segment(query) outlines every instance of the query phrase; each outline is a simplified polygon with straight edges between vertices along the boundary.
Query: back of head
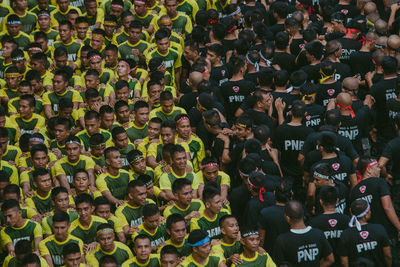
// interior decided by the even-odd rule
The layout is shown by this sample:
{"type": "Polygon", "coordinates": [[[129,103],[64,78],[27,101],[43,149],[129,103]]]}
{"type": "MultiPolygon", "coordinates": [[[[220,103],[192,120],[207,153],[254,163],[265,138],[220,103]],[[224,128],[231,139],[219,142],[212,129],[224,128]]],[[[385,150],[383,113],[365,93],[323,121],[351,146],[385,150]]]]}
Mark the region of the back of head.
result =
{"type": "Polygon", "coordinates": [[[293,200],[286,203],[284,210],[285,215],[294,223],[299,222],[303,220],[304,214],[303,208],[301,203],[297,201],[293,200]]]}

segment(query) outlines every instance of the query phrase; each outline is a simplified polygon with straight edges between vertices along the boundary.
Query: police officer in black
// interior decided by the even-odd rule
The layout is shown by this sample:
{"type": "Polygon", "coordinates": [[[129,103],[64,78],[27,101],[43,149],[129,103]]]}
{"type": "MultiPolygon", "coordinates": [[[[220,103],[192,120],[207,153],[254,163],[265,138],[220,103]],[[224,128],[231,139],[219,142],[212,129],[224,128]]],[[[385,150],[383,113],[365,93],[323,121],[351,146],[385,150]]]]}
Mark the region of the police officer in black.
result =
{"type": "Polygon", "coordinates": [[[290,231],[279,236],[276,241],[274,248],[273,259],[278,265],[282,262],[286,261],[295,266],[303,267],[322,266],[320,267],[330,266],[334,262],[334,258],[330,244],[326,239],[322,231],[305,225],[303,218],[304,217],[302,204],[296,201],[289,201],[285,206],[285,218],[290,226],[290,231]]]}
{"type": "Polygon", "coordinates": [[[353,215],[349,224],[350,228],[347,228],[342,234],[338,251],[341,260],[342,266],[354,266],[355,261],[361,258],[366,258],[374,263],[374,266],[380,267],[381,266],[392,266],[392,260],[389,237],[383,226],[379,224],[368,223],[371,217],[371,210],[372,208],[366,200],[362,199],[357,199],[351,205],[351,212],[353,215]]]}

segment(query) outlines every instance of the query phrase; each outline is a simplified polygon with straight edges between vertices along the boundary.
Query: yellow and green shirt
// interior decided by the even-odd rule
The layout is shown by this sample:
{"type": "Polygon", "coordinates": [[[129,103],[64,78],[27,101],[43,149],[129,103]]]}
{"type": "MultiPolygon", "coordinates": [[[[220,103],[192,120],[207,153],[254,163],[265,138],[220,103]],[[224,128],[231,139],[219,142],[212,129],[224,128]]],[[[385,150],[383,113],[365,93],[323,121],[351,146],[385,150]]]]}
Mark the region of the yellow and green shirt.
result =
{"type": "Polygon", "coordinates": [[[79,218],[72,222],[69,231],[70,234],[80,239],[85,243],[83,244],[89,244],[95,241],[96,241],[96,237],[97,229],[98,226],[103,223],[107,223],[108,222],[104,219],[100,217],[92,215],[90,224],[87,228],[81,225],[80,221],[79,223],[79,218]]]}
{"type": "Polygon", "coordinates": [[[102,250],[100,244],[98,244],[95,252],[94,253],[90,253],[86,255],[86,261],[90,266],[94,267],[98,267],[100,262],[101,258],[107,255],[110,255],[114,257],[117,262],[117,265],[120,266],[126,261],[132,258],[133,258],[133,254],[128,246],[120,242],[114,241],[114,247],[113,251],[109,252],[106,252],[102,250]]]}

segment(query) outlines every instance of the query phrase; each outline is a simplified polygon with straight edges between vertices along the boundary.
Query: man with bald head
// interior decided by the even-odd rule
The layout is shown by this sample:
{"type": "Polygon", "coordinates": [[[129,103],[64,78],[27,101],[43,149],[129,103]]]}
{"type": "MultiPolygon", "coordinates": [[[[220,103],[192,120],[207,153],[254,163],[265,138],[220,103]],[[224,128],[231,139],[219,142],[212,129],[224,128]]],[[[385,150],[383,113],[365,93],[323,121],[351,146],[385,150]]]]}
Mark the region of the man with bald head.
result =
{"type": "Polygon", "coordinates": [[[198,86],[201,81],[203,81],[203,74],[197,71],[194,71],[189,74],[189,78],[187,80],[187,84],[191,91],[187,93],[186,93],[181,97],[179,102],[179,106],[183,107],[188,113],[192,107],[196,105],[196,98],[199,94],[198,86]]]}
{"type": "Polygon", "coordinates": [[[331,101],[328,105],[327,109],[329,110],[335,108],[340,111],[340,125],[338,130],[338,134],[348,138],[352,143],[354,147],[360,155],[368,154],[370,147],[367,130],[370,123],[371,112],[371,108],[373,104],[373,98],[369,95],[367,95],[363,103],[363,106],[355,113],[352,107],[352,96],[348,93],[342,92],[337,96],[335,101],[331,101]]]}
{"type": "Polygon", "coordinates": [[[342,85],[342,92],[348,93],[351,97],[352,101],[352,107],[355,113],[363,106],[363,102],[359,99],[358,94],[359,87],[360,81],[359,79],[352,77],[348,77],[344,79],[342,85]]]}
{"type": "Polygon", "coordinates": [[[306,226],[303,219],[304,215],[302,204],[296,201],[289,201],[285,206],[284,210],[285,218],[290,226],[290,231],[280,235],[277,239],[274,248],[274,261],[278,263],[285,261],[290,262],[291,265],[296,266],[308,266],[306,267],[319,266],[324,267],[329,266],[334,262],[334,258],[331,247],[321,230],[312,228],[311,226],[306,226]]]}
{"type": "Polygon", "coordinates": [[[390,35],[388,38],[387,45],[388,55],[391,56],[395,56],[397,51],[399,50],[400,46],[400,37],[397,35],[390,35]]]}

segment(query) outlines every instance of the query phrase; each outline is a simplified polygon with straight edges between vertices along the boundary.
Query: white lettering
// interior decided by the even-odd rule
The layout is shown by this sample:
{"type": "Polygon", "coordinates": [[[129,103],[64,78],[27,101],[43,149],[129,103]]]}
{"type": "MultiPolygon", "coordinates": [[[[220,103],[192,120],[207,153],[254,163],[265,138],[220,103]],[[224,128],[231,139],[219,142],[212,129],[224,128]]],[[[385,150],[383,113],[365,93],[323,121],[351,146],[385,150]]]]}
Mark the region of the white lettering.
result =
{"type": "Polygon", "coordinates": [[[360,253],[364,251],[373,250],[377,247],[378,244],[377,241],[370,241],[372,242],[367,242],[359,244],[356,245],[358,253],[360,253]]]}
{"type": "Polygon", "coordinates": [[[243,101],[245,98],[245,96],[241,95],[236,95],[232,96],[229,96],[229,101],[230,103],[237,102],[243,102],[243,101]]]}
{"type": "Polygon", "coordinates": [[[285,150],[289,150],[289,148],[293,151],[300,151],[302,148],[304,144],[304,141],[302,140],[285,140],[285,150]]]}
{"type": "Polygon", "coordinates": [[[315,261],[316,257],[319,253],[319,249],[317,248],[312,248],[310,249],[305,249],[297,252],[298,259],[298,263],[302,262],[315,261]]]}

